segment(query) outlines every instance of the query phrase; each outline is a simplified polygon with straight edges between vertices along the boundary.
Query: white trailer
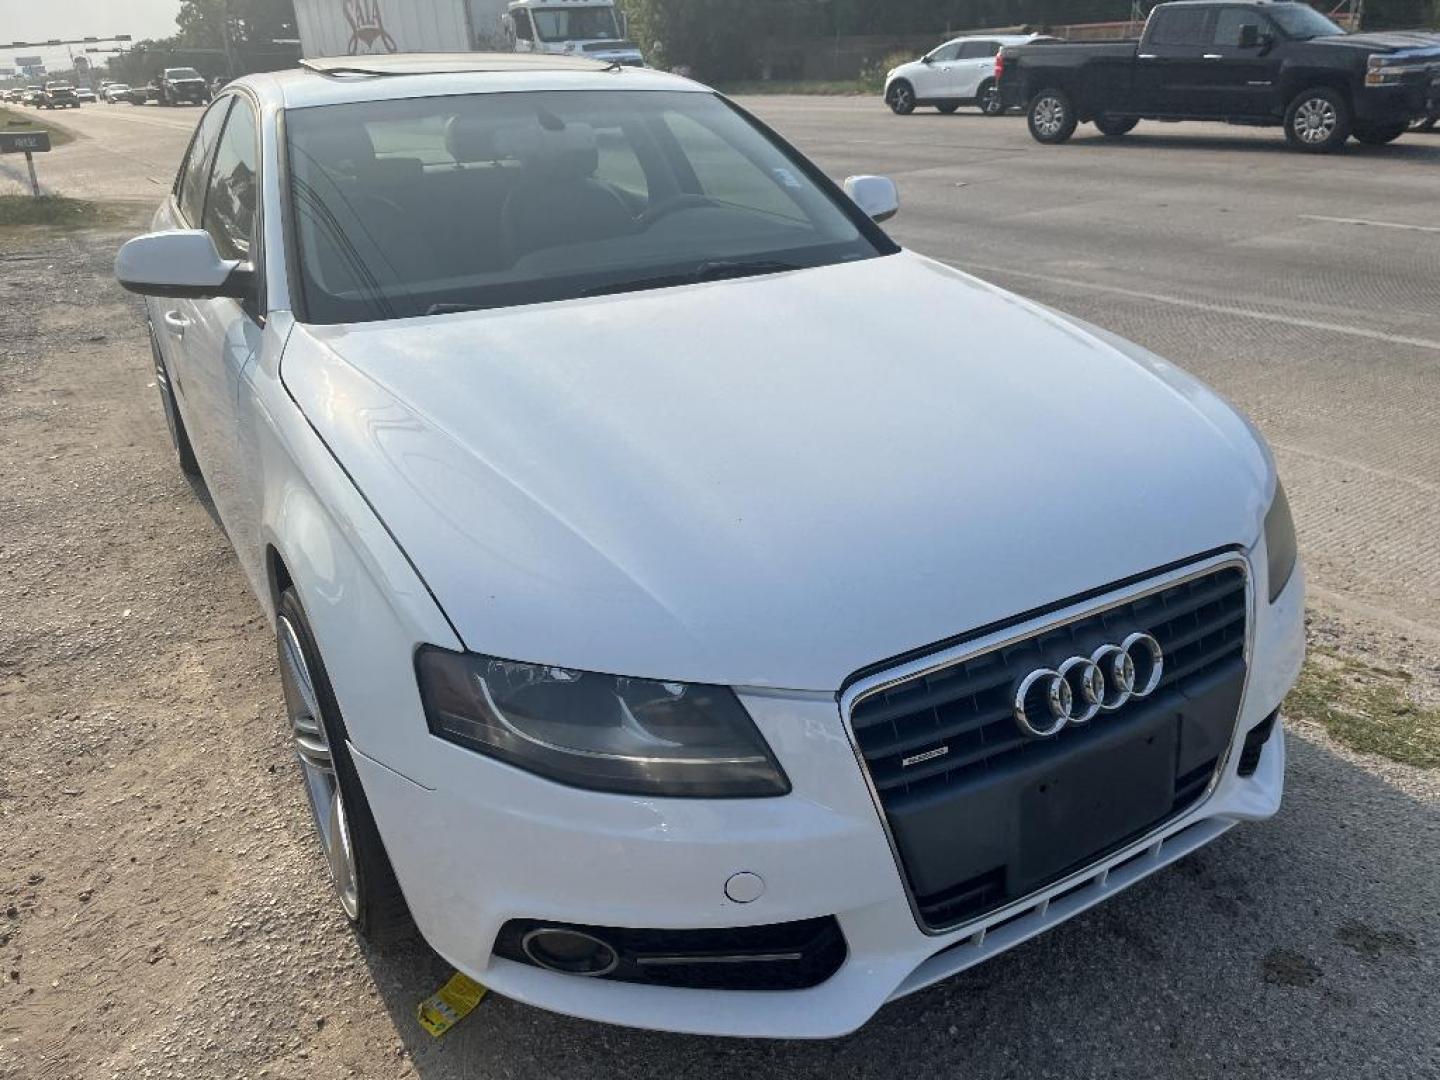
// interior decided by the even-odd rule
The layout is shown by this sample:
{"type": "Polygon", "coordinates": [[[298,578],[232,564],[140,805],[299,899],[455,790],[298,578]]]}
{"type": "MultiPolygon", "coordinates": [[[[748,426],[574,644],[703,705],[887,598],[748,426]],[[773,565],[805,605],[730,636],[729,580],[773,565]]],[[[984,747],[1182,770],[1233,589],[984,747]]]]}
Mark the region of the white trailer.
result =
{"type": "Polygon", "coordinates": [[[294,0],[297,23],[304,57],[319,57],[405,52],[507,51],[510,47],[501,25],[507,0],[294,0]]]}

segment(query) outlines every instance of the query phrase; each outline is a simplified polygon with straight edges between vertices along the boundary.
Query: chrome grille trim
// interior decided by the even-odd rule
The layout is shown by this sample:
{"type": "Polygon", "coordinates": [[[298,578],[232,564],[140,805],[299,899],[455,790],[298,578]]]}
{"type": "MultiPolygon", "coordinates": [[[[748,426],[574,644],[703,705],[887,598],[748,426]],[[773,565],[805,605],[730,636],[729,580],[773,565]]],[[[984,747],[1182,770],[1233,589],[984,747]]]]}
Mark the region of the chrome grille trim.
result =
{"type": "MultiPolygon", "coordinates": [[[[993,911],[952,926],[932,927],[923,917],[879,793],[852,723],[852,713],[859,702],[910,680],[929,675],[987,653],[1104,612],[1226,568],[1238,568],[1245,584],[1244,676],[1240,699],[1226,747],[1205,789],[1191,806],[1168,819],[1124,850],[1128,855],[1107,857],[1117,861],[1192,823],[1230,766],[1237,750],[1249,681],[1255,630],[1255,589],[1247,556],[1240,549],[1206,558],[1040,616],[1018,622],[967,641],[853,681],[840,697],[840,708],[847,738],[894,859],[896,870],[918,928],[928,936],[964,936],[972,926],[1003,921],[1012,912],[1025,910],[1036,897],[1063,889],[1065,882],[1054,883],[993,911]]],[[[1081,879],[1108,860],[1104,858],[1066,878],[1066,882],[1081,879]]]]}

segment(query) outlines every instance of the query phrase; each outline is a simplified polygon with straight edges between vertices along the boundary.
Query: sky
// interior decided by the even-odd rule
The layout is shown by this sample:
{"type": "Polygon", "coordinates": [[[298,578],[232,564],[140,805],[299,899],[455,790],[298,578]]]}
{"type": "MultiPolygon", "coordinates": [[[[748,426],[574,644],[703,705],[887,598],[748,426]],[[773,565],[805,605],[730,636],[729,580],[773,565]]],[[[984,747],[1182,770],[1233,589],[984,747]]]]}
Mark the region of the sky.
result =
{"type": "Polygon", "coordinates": [[[41,54],[52,67],[69,67],[66,49],[34,49],[16,50],[8,48],[10,42],[106,36],[129,33],[136,40],[167,36],[175,32],[175,17],[180,5],[179,0],[0,0],[0,69],[13,67],[16,54],[41,54]]]}

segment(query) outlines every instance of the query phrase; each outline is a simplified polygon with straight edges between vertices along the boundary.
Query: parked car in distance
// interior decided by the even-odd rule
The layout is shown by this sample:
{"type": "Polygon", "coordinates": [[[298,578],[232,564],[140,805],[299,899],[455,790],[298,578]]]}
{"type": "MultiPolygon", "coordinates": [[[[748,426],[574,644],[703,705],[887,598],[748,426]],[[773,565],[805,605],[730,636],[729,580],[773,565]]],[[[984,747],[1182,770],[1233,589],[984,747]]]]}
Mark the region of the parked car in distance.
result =
{"type": "Polygon", "coordinates": [[[82,104],[87,103],[96,103],[98,99],[95,91],[84,87],[76,88],[76,97],[82,104]]]}
{"type": "Polygon", "coordinates": [[[963,105],[974,105],[987,115],[999,115],[1005,109],[996,90],[995,58],[1002,48],[1046,39],[1038,34],[973,36],[957,38],[942,44],[920,59],[898,66],[887,73],[883,99],[897,115],[908,115],[920,106],[933,106],[942,113],[953,113],[963,105]]]}
{"type": "Polygon", "coordinates": [[[1277,712],[1304,659],[1304,588],[1288,506],[1268,447],[1246,419],[1194,378],[1136,345],[896,245],[879,226],[900,208],[894,183],[873,175],[840,184],[721,95],[677,75],[550,54],[345,56],[236,80],[206,111],[150,232],[121,247],[115,276],[145,300],[156,384],[181,469],[204,484],[274,633],[293,747],[339,905],[359,933],[380,938],[414,924],[448,962],[505,996],[593,1020],[709,1034],[823,1038],[854,1030],[883,1006],[1049,929],[1281,803],[1286,750],[1277,712]]]}
{"type": "Polygon", "coordinates": [[[45,85],[39,104],[45,109],[68,108],[79,108],[81,104],[75,89],[70,83],[54,82],[45,85]]]}
{"type": "Polygon", "coordinates": [[[184,104],[206,104],[211,96],[208,82],[193,68],[187,67],[165,68],[155,82],[156,91],[155,96],[159,106],[174,106],[184,104]]]}
{"type": "Polygon", "coordinates": [[[1413,122],[1440,108],[1440,34],[1420,32],[1349,34],[1306,3],[1259,0],[1180,0],[1154,7],[1138,43],[1043,43],[1005,49],[999,86],[1004,103],[1027,108],[1031,133],[1038,142],[1067,142],[1080,122],[1093,121],[1105,136],[1124,136],[1142,119],[1220,121],[1253,126],[1283,126],[1288,142],[1298,150],[1320,154],[1341,149],[1351,136],[1370,145],[1383,145],[1401,136],[1413,122]]]}
{"type": "Polygon", "coordinates": [[[22,99],[22,103],[28,106],[35,107],[39,107],[44,97],[45,91],[44,86],[29,86],[24,89],[24,95],[22,99]]]}
{"type": "Polygon", "coordinates": [[[132,88],[126,83],[111,83],[103,87],[100,93],[103,100],[107,103],[112,104],[127,100],[132,88]]]}
{"type": "Polygon", "coordinates": [[[4,99],[8,102],[17,103],[23,102],[27,92],[24,87],[16,87],[8,89],[5,93],[4,99]]]}

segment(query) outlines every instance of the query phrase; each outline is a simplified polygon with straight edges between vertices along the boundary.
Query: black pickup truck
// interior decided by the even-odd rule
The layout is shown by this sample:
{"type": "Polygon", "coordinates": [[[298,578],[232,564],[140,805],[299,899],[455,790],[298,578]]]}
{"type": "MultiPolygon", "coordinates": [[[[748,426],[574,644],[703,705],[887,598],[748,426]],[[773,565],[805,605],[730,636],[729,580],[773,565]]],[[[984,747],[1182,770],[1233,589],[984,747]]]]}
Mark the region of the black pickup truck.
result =
{"type": "Polygon", "coordinates": [[[1440,33],[1404,32],[1349,34],[1305,3],[1264,0],[1179,0],[1154,7],[1138,42],[1063,42],[1006,47],[996,62],[1001,98],[1007,107],[1026,107],[1032,136],[1042,143],[1065,143],[1080,122],[1093,121],[1106,137],[1128,133],[1141,120],[1208,120],[1260,126],[1282,126],[1292,147],[1313,153],[1339,150],[1350,136],[1375,146],[1396,140],[1412,122],[1440,110],[1440,33]]]}

